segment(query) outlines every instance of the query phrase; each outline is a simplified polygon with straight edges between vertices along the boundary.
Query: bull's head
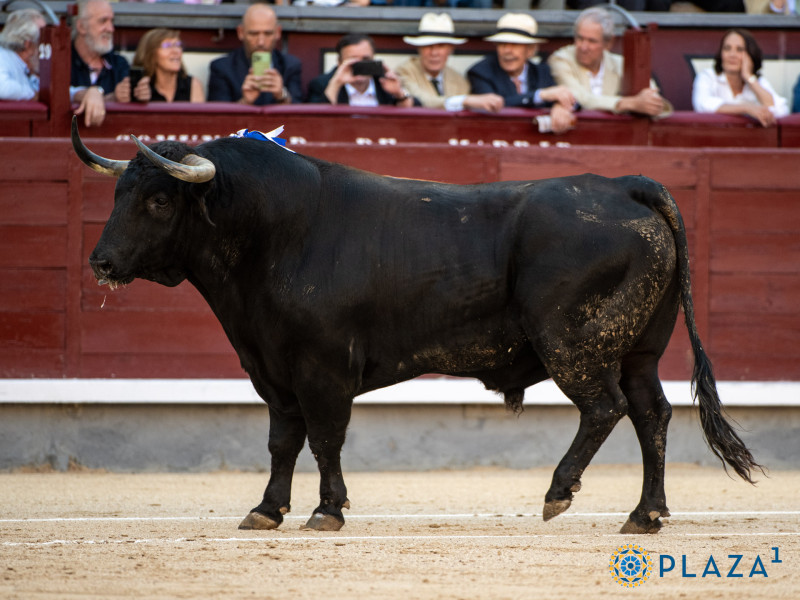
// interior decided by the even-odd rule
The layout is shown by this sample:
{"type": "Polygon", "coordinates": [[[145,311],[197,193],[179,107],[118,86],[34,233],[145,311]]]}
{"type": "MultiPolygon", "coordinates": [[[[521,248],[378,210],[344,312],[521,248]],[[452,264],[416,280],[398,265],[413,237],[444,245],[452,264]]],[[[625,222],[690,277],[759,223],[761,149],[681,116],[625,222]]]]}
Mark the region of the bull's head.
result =
{"type": "Polygon", "coordinates": [[[167,142],[156,146],[164,153],[182,154],[180,160],[175,161],[156,152],[131,135],[145,159],[138,156],[130,161],[112,160],[101,157],[88,150],[81,140],[77,128],[77,118],[72,119],[72,142],[76,153],[85,164],[97,172],[117,177],[114,208],[97,245],[88,260],[99,284],[108,284],[113,288],[129,282],[138,277],[171,286],[178,285],[186,276],[184,266],[178,258],[182,244],[180,232],[185,226],[187,208],[199,199],[201,212],[208,221],[204,200],[182,182],[199,183],[212,181],[215,174],[215,166],[211,161],[191,153],[191,149],[181,144],[167,142]]]}

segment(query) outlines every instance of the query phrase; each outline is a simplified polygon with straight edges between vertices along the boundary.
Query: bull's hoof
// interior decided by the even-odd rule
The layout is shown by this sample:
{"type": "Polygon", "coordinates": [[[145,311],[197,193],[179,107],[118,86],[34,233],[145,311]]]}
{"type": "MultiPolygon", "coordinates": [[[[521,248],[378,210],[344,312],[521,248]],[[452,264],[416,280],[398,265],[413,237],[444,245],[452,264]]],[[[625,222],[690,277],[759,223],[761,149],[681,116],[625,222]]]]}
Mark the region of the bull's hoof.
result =
{"type": "Polygon", "coordinates": [[[280,524],[274,520],[258,512],[250,512],[239,525],[237,529],[244,530],[269,530],[278,528],[280,524]]]}
{"type": "Polygon", "coordinates": [[[564,500],[554,500],[545,503],[543,510],[543,520],[548,521],[562,513],[569,508],[571,504],[571,500],[568,499],[564,500]]]}
{"type": "Polygon", "coordinates": [[[629,518],[620,530],[620,533],[625,534],[656,534],[661,529],[662,525],[661,521],[658,519],[653,520],[645,524],[640,524],[635,522],[629,518]]]}
{"type": "Polygon", "coordinates": [[[301,529],[305,530],[328,531],[338,531],[344,526],[344,521],[339,519],[332,515],[318,512],[312,515],[305,525],[301,526],[301,529]]]}

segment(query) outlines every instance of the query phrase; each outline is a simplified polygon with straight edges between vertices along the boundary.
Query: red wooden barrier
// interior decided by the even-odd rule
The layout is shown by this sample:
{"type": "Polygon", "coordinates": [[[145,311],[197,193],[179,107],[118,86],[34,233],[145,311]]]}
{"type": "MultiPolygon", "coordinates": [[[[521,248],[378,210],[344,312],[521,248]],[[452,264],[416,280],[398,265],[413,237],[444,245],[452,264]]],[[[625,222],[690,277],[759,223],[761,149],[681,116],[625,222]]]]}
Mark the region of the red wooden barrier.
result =
{"type": "MultiPolygon", "coordinates": [[[[311,144],[295,148],[305,153],[396,176],[426,178],[463,183],[494,180],[531,179],[591,172],[612,176],[639,172],[667,184],[679,203],[687,225],[692,256],[693,286],[699,328],[720,379],[775,380],[800,379],[800,325],[795,312],[800,300],[800,191],[800,150],[627,148],[613,147],[492,148],[488,146],[311,144]]],[[[187,284],[170,289],[140,280],[115,293],[95,284],[86,261],[112,208],[114,180],[92,172],[79,163],[66,139],[0,139],[0,153],[6,158],[0,176],[0,377],[237,377],[244,376],[222,330],[198,293],[187,284]]],[[[660,371],[665,379],[682,379],[690,376],[690,355],[684,327],[679,323],[660,371]]],[[[130,141],[88,139],[88,145],[103,156],[130,159],[135,149],[130,141]]]]}

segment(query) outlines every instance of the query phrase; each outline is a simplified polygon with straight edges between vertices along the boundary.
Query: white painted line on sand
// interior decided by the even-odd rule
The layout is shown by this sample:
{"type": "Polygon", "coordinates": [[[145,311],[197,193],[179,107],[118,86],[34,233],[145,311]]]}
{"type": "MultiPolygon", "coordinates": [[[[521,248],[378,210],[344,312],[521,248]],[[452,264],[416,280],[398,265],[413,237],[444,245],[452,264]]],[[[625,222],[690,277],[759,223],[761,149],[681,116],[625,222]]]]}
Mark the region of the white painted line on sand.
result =
{"type": "MultiPolygon", "coordinates": [[[[498,541],[548,539],[628,538],[632,535],[620,534],[545,534],[473,535],[469,534],[459,535],[408,535],[386,536],[346,536],[328,535],[327,531],[323,536],[272,537],[184,538],[149,538],[141,539],[69,540],[60,539],[36,542],[3,542],[0,546],[7,547],[39,547],[81,545],[167,544],[202,543],[251,543],[302,542],[324,542],[338,544],[345,542],[411,542],[448,541],[452,542],[489,540],[498,541]]],[[[734,532],[722,531],[707,533],[671,533],[664,537],[716,537],[720,538],[731,537],[800,537],[800,532],[734,532]]]]}
{"type": "MultiPolygon", "coordinates": [[[[38,523],[53,522],[58,523],[81,522],[112,522],[205,521],[241,520],[245,514],[230,516],[180,516],[80,517],[29,518],[15,519],[0,519],[0,523],[38,523]]],[[[360,514],[350,515],[345,513],[346,520],[360,520],[369,519],[384,520],[407,519],[459,519],[522,518],[540,518],[542,513],[450,513],[428,514],[360,514]]],[[[670,517],[694,517],[699,518],[777,516],[800,516],[800,510],[776,511],[694,511],[672,512],[670,517]]],[[[628,512],[566,512],[558,516],[562,518],[607,518],[628,517],[628,512]]],[[[284,520],[307,520],[309,515],[286,515],[284,520]]]]}

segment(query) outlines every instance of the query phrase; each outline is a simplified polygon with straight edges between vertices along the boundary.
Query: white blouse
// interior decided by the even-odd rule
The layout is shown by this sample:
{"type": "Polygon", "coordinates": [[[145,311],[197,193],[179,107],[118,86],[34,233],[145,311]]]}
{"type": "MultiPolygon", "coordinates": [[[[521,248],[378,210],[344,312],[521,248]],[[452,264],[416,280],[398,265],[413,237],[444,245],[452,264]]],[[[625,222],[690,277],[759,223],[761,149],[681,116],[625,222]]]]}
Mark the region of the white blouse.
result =
{"type": "MultiPolygon", "coordinates": [[[[713,68],[709,68],[697,74],[694,81],[692,99],[694,111],[701,113],[715,113],[722,104],[761,104],[749,84],[745,83],[742,93],[735,96],[724,73],[717,74],[713,68]]],[[[760,85],[773,97],[773,105],[769,109],[777,119],[789,115],[789,109],[787,100],[776,93],[766,78],[762,76],[758,78],[760,85]]]]}

